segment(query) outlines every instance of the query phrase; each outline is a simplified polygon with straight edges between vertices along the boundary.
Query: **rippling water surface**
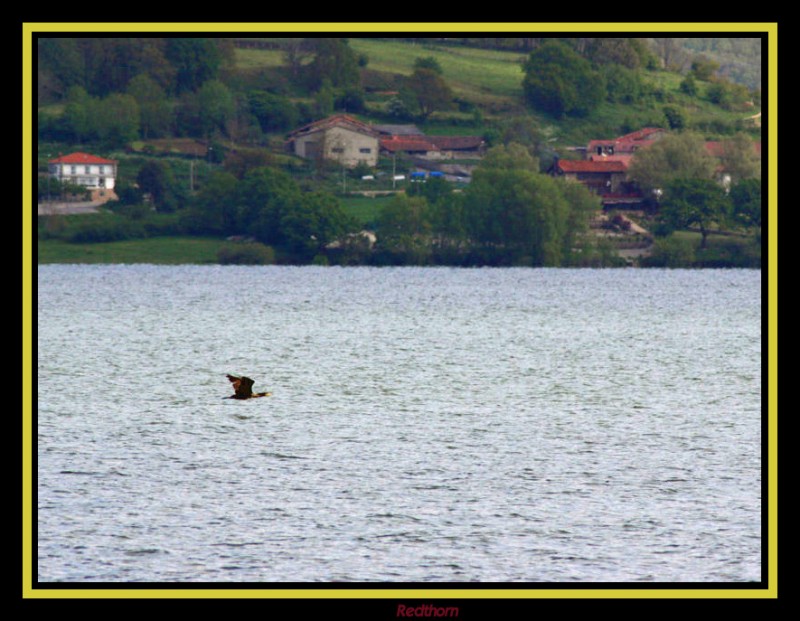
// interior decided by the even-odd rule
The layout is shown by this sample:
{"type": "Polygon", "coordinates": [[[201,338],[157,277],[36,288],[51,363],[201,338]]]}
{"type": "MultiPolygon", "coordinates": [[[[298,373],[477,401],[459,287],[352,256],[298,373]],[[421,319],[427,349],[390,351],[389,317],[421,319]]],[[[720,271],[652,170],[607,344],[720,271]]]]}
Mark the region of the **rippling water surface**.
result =
{"type": "Polygon", "coordinates": [[[399,582],[758,581],[761,577],[761,274],[757,271],[714,271],[233,267],[43,266],[38,268],[38,576],[40,581],[399,582]],[[226,373],[247,374],[274,396],[250,401],[230,401],[226,373]]]}

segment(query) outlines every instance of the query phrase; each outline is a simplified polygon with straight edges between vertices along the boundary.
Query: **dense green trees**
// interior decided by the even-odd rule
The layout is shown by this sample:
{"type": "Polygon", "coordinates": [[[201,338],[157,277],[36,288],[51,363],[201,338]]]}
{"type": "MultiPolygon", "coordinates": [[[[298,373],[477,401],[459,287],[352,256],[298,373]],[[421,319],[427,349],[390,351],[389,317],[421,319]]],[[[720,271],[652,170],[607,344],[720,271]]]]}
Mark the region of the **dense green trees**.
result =
{"type": "Polygon", "coordinates": [[[261,90],[249,92],[248,97],[251,112],[264,132],[283,132],[292,129],[297,125],[299,118],[297,109],[286,97],[276,94],[261,90]]]}
{"type": "Polygon", "coordinates": [[[524,146],[513,144],[492,148],[474,173],[472,183],[460,193],[454,193],[447,181],[430,178],[426,183],[416,184],[407,195],[395,198],[383,211],[377,227],[379,251],[390,257],[392,262],[425,263],[558,266],[570,264],[582,233],[586,231],[589,214],[600,208],[599,201],[582,186],[556,179],[538,172],[538,162],[524,146]]]}
{"type": "Polygon", "coordinates": [[[141,167],[136,177],[136,184],[138,191],[147,195],[151,203],[157,211],[169,213],[177,210],[185,197],[180,191],[172,170],[166,163],[158,161],[149,161],[141,167]]]}
{"type": "Polygon", "coordinates": [[[384,208],[378,221],[379,241],[379,248],[393,257],[394,262],[408,264],[424,264],[428,262],[432,252],[431,236],[432,228],[432,207],[426,198],[420,195],[414,196],[398,195],[384,208]]]}
{"type": "Polygon", "coordinates": [[[314,53],[313,60],[302,68],[308,86],[315,91],[320,89],[327,79],[334,88],[344,88],[356,86],[360,86],[359,59],[348,43],[348,39],[340,38],[326,38],[322,37],[309,40],[314,53]]]}
{"type": "Polygon", "coordinates": [[[701,243],[700,248],[706,248],[708,235],[712,224],[722,225],[727,222],[730,215],[730,203],[724,189],[717,183],[709,179],[695,178],[677,178],[670,181],[666,189],[665,198],[661,206],[660,218],[667,223],[674,229],[683,229],[696,226],[701,234],[701,243]]]}
{"type": "Polygon", "coordinates": [[[408,99],[409,107],[417,111],[422,121],[426,121],[433,112],[453,109],[454,94],[444,79],[441,69],[435,59],[429,58],[418,59],[413,73],[406,81],[406,87],[410,95],[408,99]]]}
{"type": "Polygon", "coordinates": [[[356,226],[344,213],[334,195],[318,192],[304,192],[287,173],[264,167],[250,170],[241,181],[228,172],[217,172],[206,182],[181,215],[181,219],[186,229],[195,234],[232,236],[237,235],[251,236],[263,244],[280,248],[299,261],[309,261],[330,243],[353,231],[356,226]]]}
{"type": "Polygon", "coordinates": [[[83,87],[71,87],[69,91],[62,122],[63,130],[76,141],[97,140],[109,147],[121,147],[138,137],[140,124],[140,108],[135,98],[129,94],[113,93],[101,98],[90,96],[83,87]]]}
{"type": "Polygon", "coordinates": [[[124,92],[134,78],[140,75],[147,75],[163,89],[173,95],[196,90],[206,81],[217,77],[221,67],[233,58],[229,40],[223,38],[97,37],[41,37],[37,41],[39,71],[51,94],[62,97],[70,87],[81,86],[94,96],[103,97],[113,92],[124,92]]]}
{"type": "Polygon", "coordinates": [[[733,216],[736,222],[746,227],[755,227],[760,229],[762,225],[762,203],[761,178],[750,178],[742,180],[731,188],[730,194],[733,216]]]}
{"type": "Polygon", "coordinates": [[[529,105],[558,117],[569,115],[579,116],[588,114],[605,98],[606,92],[602,75],[592,67],[591,63],[565,44],[555,40],[550,40],[532,52],[524,66],[525,75],[523,81],[524,94],[529,105]]]}
{"type": "Polygon", "coordinates": [[[128,82],[127,93],[132,96],[138,105],[139,111],[141,133],[143,138],[159,137],[167,135],[172,129],[173,112],[172,105],[167,97],[166,91],[152,78],[146,74],[140,74],[128,82]]]}
{"type": "Polygon", "coordinates": [[[653,265],[691,265],[695,261],[686,258],[695,254],[693,244],[686,239],[666,234],[679,230],[694,229],[701,234],[701,242],[697,250],[698,258],[708,254],[708,238],[713,231],[737,231],[744,234],[750,233],[751,243],[735,250],[729,257],[717,257],[717,264],[731,264],[752,265],[760,260],[760,236],[762,203],[760,178],[751,178],[740,181],[727,190],[717,182],[710,179],[694,178],[675,178],[667,184],[657,217],[660,239],[654,248],[653,265]],[[744,251],[748,256],[736,256],[744,251]]]}
{"type": "Polygon", "coordinates": [[[218,39],[196,38],[166,38],[164,46],[164,55],[170,62],[175,72],[175,77],[173,87],[176,95],[187,91],[197,91],[206,81],[216,78],[223,61],[223,52],[220,46],[223,40],[218,39]]]}
{"type": "Polygon", "coordinates": [[[567,183],[539,173],[537,161],[530,156],[525,148],[513,144],[506,147],[498,147],[491,150],[474,174],[473,181],[465,193],[465,208],[470,236],[480,247],[485,256],[516,264],[559,266],[568,261],[575,235],[585,227],[587,216],[585,210],[598,208],[600,203],[591,201],[585,188],[579,186],[571,187],[567,183]]]}
{"type": "Polygon", "coordinates": [[[649,147],[638,152],[630,167],[629,175],[645,191],[663,192],[668,184],[675,179],[701,179],[710,180],[714,174],[717,164],[705,147],[705,141],[702,136],[687,132],[666,135],[649,147]]]}

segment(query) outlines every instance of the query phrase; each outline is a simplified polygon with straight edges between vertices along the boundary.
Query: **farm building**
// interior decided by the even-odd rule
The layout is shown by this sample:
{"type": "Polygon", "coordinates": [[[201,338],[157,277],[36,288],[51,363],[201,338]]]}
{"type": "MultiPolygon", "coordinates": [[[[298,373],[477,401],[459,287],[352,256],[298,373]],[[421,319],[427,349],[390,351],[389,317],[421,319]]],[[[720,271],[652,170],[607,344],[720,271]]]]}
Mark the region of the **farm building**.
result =
{"type": "Polygon", "coordinates": [[[363,163],[373,167],[377,164],[379,152],[379,134],[371,126],[348,115],[341,114],[333,116],[305,125],[289,134],[288,145],[294,154],[305,159],[323,159],[337,162],[347,167],[353,167],[363,163]]]}

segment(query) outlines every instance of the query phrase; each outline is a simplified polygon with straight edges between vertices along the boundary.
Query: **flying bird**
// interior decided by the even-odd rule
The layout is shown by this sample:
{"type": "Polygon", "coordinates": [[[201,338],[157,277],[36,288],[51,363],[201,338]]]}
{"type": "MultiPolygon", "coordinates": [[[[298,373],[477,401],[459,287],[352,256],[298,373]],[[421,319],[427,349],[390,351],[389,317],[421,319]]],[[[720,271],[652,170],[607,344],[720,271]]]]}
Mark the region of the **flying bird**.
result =
{"type": "Polygon", "coordinates": [[[239,400],[261,397],[270,396],[271,392],[266,392],[254,393],[252,389],[253,388],[254,380],[244,376],[235,376],[228,374],[227,377],[233,386],[234,394],[226,398],[241,399],[239,400]]]}

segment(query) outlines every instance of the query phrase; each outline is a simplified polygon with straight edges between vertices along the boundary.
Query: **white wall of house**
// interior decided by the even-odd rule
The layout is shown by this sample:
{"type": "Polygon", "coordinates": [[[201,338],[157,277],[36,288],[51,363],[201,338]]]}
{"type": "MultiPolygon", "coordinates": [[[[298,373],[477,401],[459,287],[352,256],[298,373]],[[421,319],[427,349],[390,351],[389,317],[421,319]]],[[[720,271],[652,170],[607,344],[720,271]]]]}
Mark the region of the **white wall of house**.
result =
{"type": "Polygon", "coordinates": [[[379,151],[379,143],[377,137],[353,131],[343,127],[331,127],[324,130],[313,132],[295,139],[295,155],[306,158],[313,158],[320,155],[320,150],[325,150],[322,154],[325,159],[336,161],[347,167],[353,167],[363,162],[372,167],[377,166],[379,151]]]}
{"type": "Polygon", "coordinates": [[[49,171],[51,176],[61,181],[90,188],[105,189],[114,189],[116,172],[116,166],[112,164],[70,164],[58,163],[49,165],[49,171]]]}

